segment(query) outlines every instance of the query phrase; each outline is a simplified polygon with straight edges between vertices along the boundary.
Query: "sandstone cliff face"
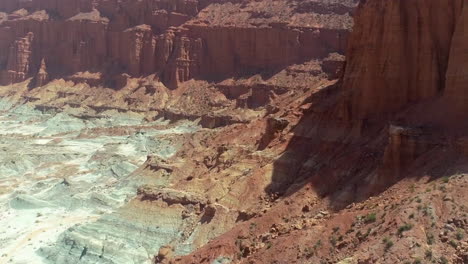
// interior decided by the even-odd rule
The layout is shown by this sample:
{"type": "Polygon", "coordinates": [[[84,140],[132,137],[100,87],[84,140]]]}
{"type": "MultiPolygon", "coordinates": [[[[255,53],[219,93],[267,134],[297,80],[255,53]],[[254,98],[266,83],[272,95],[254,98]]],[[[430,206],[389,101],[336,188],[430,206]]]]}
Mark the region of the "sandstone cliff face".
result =
{"type": "Polygon", "coordinates": [[[45,85],[49,80],[49,76],[47,72],[47,68],[44,58],[41,62],[39,70],[37,74],[36,75],[35,86],[39,87],[45,85]]]}
{"type": "Polygon", "coordinates": [[[400,175],[402,168],[407,168],[422,154],[434,148],[436,144],[447,146],[449,140],[466,134],[466,87],[466,49],[467,5],[465,1],[362,1],[357,13],[354,31],[350,38],[347,56],[347,63],[342,86],[341,117],[349,122],[361,131],[371,124],[380,124],[389,123],[395,125],[386,130],[389,138],[383,165],[387,171],[400,175]],[[416,137],[405,132],[419,130],[416,137]],[[427,144],[432,140],[435,144],[427,144]]]}
{"type": "MultiPolygon", "coordinates": [[[[150,217],[155,222],[181,223],[180,227],[171,227],[170,235],[161,240],[173,247],[176,255],[185,255],[239,224],[252,218],[273,204],[278,194],[264,191],[270,185],[279,185],[274,191],[282,191],[293,181],[293,177],[286,179],[290,171],[290,161],[275,162],[293,134],[291,130],[305,110],[300,108],[302,102],[318,90],[333,84],[344,59],[343,55],[356,1],[325,0],[321,1],[189,1],[159,0],[127,1],[98,0],[86,2],[30,1],[1,2],[0,27],[1,33],[0,46],[7,49],[30,32],[34,33],[28,68],[25,72],[25,81],[0,87],[1,97],[15,97],[40,110],[61,109],[90,120],[95,116],[121,115],[117,112],[137,112],[149,120],[164,118],[172,121],[191,120],[206,129],[195,135],[184,135],[179,142],[184,145],[184,150],[163,163],[150,158],[136,178],[148,176],[150,187],[141,189],[130,208],[145,218],[150,217]],[[145,209],[134,207],[136,203],[161,215],[154,219],[145,209]],[[160,189],[162,185],[172,187],[174,191],[160,189]],[[192,201],[192,197],[202,197],[202,202],[192,201]],[[171,191],[171,195],[150,195],[171,191]],[[167,178],[161,184],[157,183],[161,177],[167,178]],[[170,215],[161,212],[171,211],[170,215]]],[[[101,247],[87,243],[75,248],[78,255],[72,255],[66,250],[50,253],[51,259],[59,261],[63,252],[67,258],[78,260],[81,250],[88,251],[87,256],[98,258],[101,247]]],[[[0,62],[7,62],[12,55],[0,51],[0,62]]],[[[148,240],[155,247],[162,246],[148,240]]],[[[149,255],[158,253],[149,251],[149,255]]]]}
{"type": "Polygon", "coordinates": [[[32,46],[32,42],[34,38],[33,33],[28,33],[26,36],[14,41],[13,45],[10,47],[8,55],[8,60],[6,65],[6,69],[2,72],[2,84],[9,84],[24,81],[28,75],[31,61],[32,46]]]}
{"type": "MultiPolygon", "coordinates": [[[[288,113],[287,106],[267,116],[264,133],[259,140],[259,151],[285,151],[275,159],[272,181],[265,191],[273,196],[273,206],[234,228],[188,256],[175,258],[174,263],[209,263],[226,259],[246,263],[417,263],[425,259],[443,263],[464,263],[467,242],[465,238],[450,243],[451,232],[443,229],[454,223],[453,218],[466,220],[467,191],[453,188],[466,188],[468,160],[466,154],[467,125],[466,54],[467,2],[445,0],[397,1],[363,0],[356,14],[354,28],[349,39],[344,76],[338,84],[329,86],[313,94],[300,105],[287,105],[299,113],[288,113]],[[288,120],[290,125],[280,129],[270,123],[274,117],[288,120]],[[462,198],[461,207],[451,196],[462,198]]],[[[468,230],[464,223],[461,231],[464,235],[468,230]]]]}
{"type": "Polygon", "coordinates": [[[182,82],[192,79],[217,79],[224,77],[238,76],[281,68],[288,65],[326,57],[331,52],[344,52],[347,32],[352,22],[350,14],[355,4],[350,0],[334,6],[325,2],[318,6],[306,4],[311,1],[277,1],[267,5],[265,1],[204,1],[190,0],[170,1],[164,0],[126,1],[82,0],[58,1],[39,0],[35,1],[1,1],[0,8],[1,13],[0,30],[2,37],[0,41],[0,68],[6,71],[20,71],[22,78],[2,77],[2,83],[15,83],[34,76],[40,67],[42,58],[46,60],[51,77],[60,78],[86,71],[103,73],[102,83],[123,73],[138,77],[156,73],[166,86],[174,89],[182,82]],[[29,61],[30,67],[21,69],[11,69],[9,62],[20,58],[29,61]],[[35,35],[35,41],[24,48],[15,42],[29,34],[35,35]],[[6,51],[19,48],[28,50],[6,51]],[[258,9],[266,10],[259,13],[258,9]]]}
{"type": "Polygon", "coordinates": [[[468,4],[464,1],[462,10],[461,10],[451,42],[450,52],[445,84],[446,90],[444,94],[448,99],[449,103],[454,105],[456,113],[467,113],[468,108],[467,104],[468,100],[468,91],[467,80],[468,76],[467,67],[467,49],[466,45],[467,41],[466,29],[468,26],[468,4]]]}
{"type": "Polygon", "coordinates": [[[453,57],[458,57],[452,47],[460,36],[463,25],[460,17],[465,1],[363,1],[356,15],[356,25],[349,44],[347,55],[347,64],[343,87],[350,95],[348,107],[349,114],[353,120],[375,117],[382,118],[401,109],[411,103],[419,102],[425,99],[433,98],[451,89],[446,83],[447,70],[449,63],[453,64],[452,58],[449,62],[450,53],[453,57]]]}
{"type": "MultiPolygon", "coordinates": [[[[177,137],[182,149],[166,160],[150,156],[134,177],[148,179],[148,183],[128,205],[131,214],[152,218],[148,223],[170,222],[171,234],[182,234],[163,247],[155,259],[156,263],[321,263],[387,263],[414,262],[431,250],[432,257],[442,263],[442,255],[454,263],[464,263],[466,241],[456,242],[460,247],[447,244],[456,235],[447,231],[446,224],[466,230],[467,180],[460,172],[467,171],[467,130],[454,130],[435,119],[450,119],[450,124],[467,122],[454,117],[466,107],[463,67],[465,60],[464,22],[466,9],[464,1],[434,0],[397,1],[362,0],[349,46],[346,68],[342,80],[338,82],[348,30],[355,1],[338,0],[272,1],[157,1],[7,1],[0,2],[1,39],[0,60],[5,71],[9,60],[22,62],[11,67],[14,72],[23,72],[26,78],[36,75],[36,84],[45,86],[27,90],[24,82],[0,88],[0,95],[17,97],[40,109],[64,109],[85,118],[131,111],[142,113],[148,119],[192,120],[205,128],[192,135],[177,137]],[[30,31],[35,35],[29,50],[21,41],[30,31]],[[431,234],[441,234],[431,246],[428,240],[431,234]],[[454,175],[446,183],[436,177],[454,175]],[[413,226],[411,230],[400,232],[397,228],[413,226]],[[394,246],[381,242],[386,236],[394,246]]],[[[90,242],[75,248],[75,256],[61,250],[67,257],[78,259],[82,249],[98,259],[101,246],[90,242]]]]}

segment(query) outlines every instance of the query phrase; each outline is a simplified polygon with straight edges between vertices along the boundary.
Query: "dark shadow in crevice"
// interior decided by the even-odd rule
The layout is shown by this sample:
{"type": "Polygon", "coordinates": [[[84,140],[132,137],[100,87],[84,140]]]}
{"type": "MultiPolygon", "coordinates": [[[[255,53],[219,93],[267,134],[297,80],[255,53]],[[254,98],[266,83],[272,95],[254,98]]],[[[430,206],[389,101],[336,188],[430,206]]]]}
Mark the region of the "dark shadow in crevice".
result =
{"type": "Polygon", "coordinates": [[[303,190],[304,186],[310,186],[322,199],[328,199],[331,209],[340,210],[352,203],[362,201],[379,194],[406,177],[418,178],[427,176],[432,180],[458,173],[468,172],[468,162],[441,129],[425,129],[424,134],[401,139],[401,145],[396,145],[397,153],[391,153],[394,142],[390,139],[389,124],[390,117],[384,117],[380,120],[356,122],[350,122],[339,118],[343,106],[346,102],[345,94],[340,91],[340,83],[323,89],[306,100],[311,106],[292,130],[293,136],[284,152],[274,163],[274,168],[272,180],[265,191],[273,196],[285,198],[303,190]],[[395,154],[399,157],[396,162],[388,157],[395,154]],[[359,133],[355,133],[357,125],[361,128],[359,133]],[[437,139],[435,144],[430,143],[437,139]]]}

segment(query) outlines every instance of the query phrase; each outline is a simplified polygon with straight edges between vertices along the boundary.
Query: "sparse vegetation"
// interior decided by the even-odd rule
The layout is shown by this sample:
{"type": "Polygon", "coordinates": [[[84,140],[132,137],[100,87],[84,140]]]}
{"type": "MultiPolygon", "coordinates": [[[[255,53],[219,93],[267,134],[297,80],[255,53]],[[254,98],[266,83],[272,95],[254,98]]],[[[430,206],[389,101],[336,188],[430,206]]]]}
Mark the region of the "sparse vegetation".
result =
{"type": "Polygon", "coordinates": [[[444,176],[442,179],[442,180],[444,183],[448,183],[450,179],[448,176],[444,176]]]}
{"type": "Polygon", "coordinates": [[[449,244],[454,248],[457,248],[458,244],[455,240],[450,240],[449,244]]]}
{"type": "Polygon", "coordinates": [[[318,240],[313,247],[314,251],[315,251],[320,248],[321,248],[322,244],[321,240],[318,240]]]}
{"type": "Polygon", "coordinates": [[[376,222],[377,219],[376,214],[376,213],[370,213],[366,215],[364,219],[364,222],[367,223],[371,223],[376,222]]]}
{"type": "Polygon", "coordinates": [[[434,243],[435,239],[433,234],[432,233],[428,233],[426,234],[427,242],[429,245],[435,244],[434,243]]]}
{"type": "Polygon", "coordinates": [[[337,242],[337,238],[336,240],[335,236],[331,236],[330,240],[330,244],[334,247],[336,247],[337,242]]]}
{"type": "Polygon", "coordinates": [[[425,258],[431,260],[433,256],[433,254],[431,250],[429,249],[425,251],[425,258]]]}
{"type": "Polygon", "coordinates": [[[465,235],[461,232],[463,231],[458,230],[456,234],[457,235],[455,235],[457,240],[462,240],[464,236],[465,235]]]}
{"type": "Polygon", "coordinates": [[[422,260],[418,258],[416,258],[413,262],[413,264],[421,264],[422,262],[422,260]]]}
{"type": "Polygon", "coordinates": [[[424,216],[426,216],[431,215],[431,208],[427,205],[425,205],[422,209],[424,216]]]}
{"type": "Polygon", "coordinates": [[[448,264],[449,263],[447,259],[443,256],[440,258],[440,263],[443,264],[448,264]]]}
{"type": "Polygon", "coordinates": [[[387,237],[383,239],[384,247],[385,251],[387,251],[394,245],[393,241],[392,241],[387,237]]]}
{"type": "Polygon", "coordinates": [[[343,236],[339,236],[337,239],[335,236],[331,236],[330,240],[330,244],[334,247],[336,247],[337,242],[339,241],[343,241],[343,236]]]}
{"type": "Polygon", "coordinates": [[[312,248],[308,247],[306,247],[305,250],[305,254],[306,258],[311,258],[314,254],[314,250],[312,248]]]}
{"type": "Polygon", "coordinates": [[[412,224],[405,223],[404,225],[399,227],[398,229],[398,233],[401,235],[404,232],[411,230],[413,226],[412,224]]]}

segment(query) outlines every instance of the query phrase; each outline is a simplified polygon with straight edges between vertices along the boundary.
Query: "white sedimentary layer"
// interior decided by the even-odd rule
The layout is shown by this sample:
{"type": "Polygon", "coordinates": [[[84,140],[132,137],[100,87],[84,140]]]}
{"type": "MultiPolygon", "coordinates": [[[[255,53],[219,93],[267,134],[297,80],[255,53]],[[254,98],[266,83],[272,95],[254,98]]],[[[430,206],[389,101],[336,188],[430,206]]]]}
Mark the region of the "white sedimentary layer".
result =
{"type": "Polygon", "coordinates": [[[125,209],[126,203],[135,195],[139,182],[133,177],[129,177],[136,169],[144,163],[148,155],[157,155],[166,158],[174,154],[178,148],[164,138],[168,135],[194,132],[197,128],[189,123],[163,130],[157,130],[153,127],[164,123],[145,123],[142,116],[135,114],[116,114],[115,116],[84,120],[65,113],[53,113],[45,114],[25,106],[12,108],[12,104],[0,99],[0,263],[148,263],[158,247],[167,241],[165,234],[177,234],[180,223],[176,220],[170,218],[157,222],[150,218],[152,214],[164,214],[164,212],[151,212],[147,219],[132,219],[132,209],[125,209]],[[111,128],[138,125],[140,129],[125,135],[113,135],[102,132],[95,135],[80,135],[94,128],[111,128]]]}

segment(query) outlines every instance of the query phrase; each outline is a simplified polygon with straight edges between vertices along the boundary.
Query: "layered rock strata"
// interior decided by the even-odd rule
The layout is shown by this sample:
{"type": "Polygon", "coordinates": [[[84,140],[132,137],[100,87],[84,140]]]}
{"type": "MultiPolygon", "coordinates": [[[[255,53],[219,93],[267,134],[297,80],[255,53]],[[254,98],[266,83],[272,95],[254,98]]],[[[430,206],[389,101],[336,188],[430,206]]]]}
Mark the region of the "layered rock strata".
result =
{"type": "MultiPolygon", "coordinates": [[[[343,50],[354,1],[171,1],[99,1],[75,3],[42,21],[47,24],[57,21],[57,29],[65,23],[74,34],[62,49],[75,56],[73,63],[32,53],[30,73],[44,67],[51,76],[66,76],[42,87],[22,92],[23,84],[14,84],[0,90],[2,95],[20,98],[44,111],[65,108],[87,119],[111,111],[144,113],[146,119],[195,120],[205,128],[179,138],[180,150],[166,159],[150,157],[132,176],[149,184],[135,191],[135,196],[119,213],[135,216],[127,229],[133,229],[141,223],[162,224],[160,229],[148,228],[151,237],[142,241],[148,256],[158,263],[384,263],[417,262],[425,258],[440,262],[463,263],[466,253],[467,150],[465,120],[457,117],[464,115],[463,69],[464,45],[463,31],[465,6],[463,1],[362,1],[356,17],[356,25],[348,46],[348,55],[343,77],[338,81],[333,79],[342,74],[343,50]],[[180,20],[165,19],[163,14],[172,14],[180,20]],[[160,17],[152,21],[146,19],[150,13],[160,17]],[[44,58],[47,67],[39,66],[44,58]],[[185,4],[196,8],[184,9],[185,4]]],[[[99,243],[93,243],[93,233],[107,223],[115,223],[113,214],[88,225],[69,230],[61,236],[60,245],[46,252],[50,259],[97,261],[102,251],[99,243]],[[80,234],[91,234],[76,246],[80,234]]],[[[2,3],[7,13],[0,18],[5,25],[18,21],[43,18],[46,13],[33,6],[41,1],[20,2],[8,1],[2,3]]],[[[105,241],[139,241],[139,237],[112,236],[112,228],[105,241]]],[[[38,34],[28,26],[5,46],[30,32],[34,33],[33,47],[38,43],[38,34]]],[[[115,245],[106,250],[114,255],[115,245]]],[[[119,250],[121,258],[130,252],[119,250]]]]}
{"type": "Polygon", "coordinates": [[[455,101],[462,101],[465,93],[462,87],[463,80],[466,75],[463,71],[464,45],[464,33],[466,26],[466,2],[461,1],[363,1],[357,12],[355,29],[348,46],[346,73],[343,80],[343,89],[350,94],[347,107],[351,119],[385,118],[411,104],[437,98],[443,95],[454,98],[455,101]],[[443,15],[437,10],[444,10],[443,15]]]}
{"type": "Polygon", "coordinates": [[[4,75],[1,82],[5,84],[20,82],[35,75],[41,66],[41,60],[45,59],[51,75],[56,79],[86,71],[104,73],[100,85],[120,74],[129,74],[133,78],[156,73],[167,87],[176,88],[180,83],[194,78],[203,79],[218,79],[222,77],[238,76],[270,70],[276,70],[289,65],[326,57],[331,52],[344,52],[347,32],[352,23],[351,15],[355,2],[350,0],[334,6],[325,2],[317,6],[312,5],[313,1],[276,1],[270,6],[261,1],[246,1],[242,4],[235,1],[154,1],[147,0],[136,3],[132,1],[5,1],[0,6],[0,32],[3,36],[0,42],[0,63],[6,72],[15,71],[20,77],[4,75]],[[19,44],[17,39],[22,39],[27,35],[35,35],[35,43],[19,44]],[[16,60],[18,65],[9,63],[16,60]],[[27,60],[29,68],[24,66],[27,60]],[[259,8],[266,11],[258,12],[259,8]]]}
{"type": "Polygon", "coordinates": [[[290,125],[279,130],[264,120],[264,134],[256,137],[264,153],[283,150],[275,159],[273,176],[265,191],[270,194],[262,210],[252,209],[257,215],[238,225],[188,256],[172,258],[174,263],[202,263],[238,261],[244,263],[375,263],[420,262],[424,259],[447,263],[463,263],[465,255],[466,235],[466,170],[468,162],[466,155],[466,74],[464,69],[465,57],[466,1],[389,1],[367,0],[361,2],[355,17],[355,25],[349,41],[344,74],[340,82],[320,90],[292,108],[299,112],[300,120],[285,112],[284,108],[269,116],[288,120],[290,125]]]}

